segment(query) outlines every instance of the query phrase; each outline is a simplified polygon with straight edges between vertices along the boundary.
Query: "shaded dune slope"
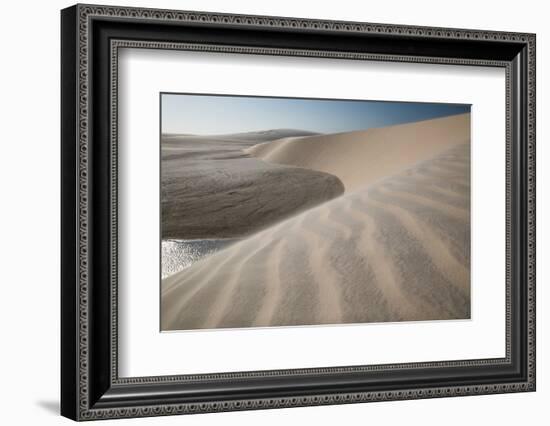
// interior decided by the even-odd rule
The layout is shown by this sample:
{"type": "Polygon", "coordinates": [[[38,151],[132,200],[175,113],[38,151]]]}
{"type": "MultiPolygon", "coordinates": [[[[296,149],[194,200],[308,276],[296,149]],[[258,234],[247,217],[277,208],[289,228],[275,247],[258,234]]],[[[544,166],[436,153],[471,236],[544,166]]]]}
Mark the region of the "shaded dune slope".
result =
{"type": "MultiPolygon", "coordinates": [[[[371,180],[371,185],[346,194],[283,221],[194,264],[162,281],[161,302],[161,326],[163,330],[297,325],[469,318],[470,314],[470,180],[469,144],[467,140],[455,140],[430,158],[418,162],[385,179],[371,180]]],[[[346,186],[353,186],[353,176],[341,178],[346,186]]]]}
{"type": "Polygon", "coordinates": [[[340,195],[345,190],[339,178],[328,173],[287,165],[271,164],[249,156],[242,150],[260,141],[279,138],[292,133],[305,134],[311,133],[288,130],[281,130],[212,137],[163,135],[161,147],[161,195],[162,239],[232,238],[245,236],[287,217],[340,195]]]}

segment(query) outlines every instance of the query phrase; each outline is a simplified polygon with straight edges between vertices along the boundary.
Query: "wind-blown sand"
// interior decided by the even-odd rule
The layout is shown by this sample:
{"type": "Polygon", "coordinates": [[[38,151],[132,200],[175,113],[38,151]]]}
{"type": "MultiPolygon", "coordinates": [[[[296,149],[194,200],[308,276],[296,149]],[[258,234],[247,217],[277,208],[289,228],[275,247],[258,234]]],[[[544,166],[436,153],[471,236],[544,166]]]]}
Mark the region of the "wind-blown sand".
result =
{"type": "Polygon", "coordinates": [[[347,188],[345,194],[288,218],[222,250],[163,280],[161,292],[161,329],[166,330],[241,327],[457,319],[470,318],[470,175],[469,114],[385,128],[330,136],[314,136],[270,142],[247,151],[268,161],[278,161],[336,174],[347,188]]]}
{"type": "Polygon", "coordinates": [[[245,153],[244,149],[260,142],[286,137],[290,134],[312,134],[307,132],[291,130],[279,130],[212,137],[185,135],[163,135],[161,146],[161,191],[162,239],[220,238],[242,237],[273,224],[287,217],[340,195],[344,190],[343,184],[336,176],[319,171],[264,162],[245,153]]]}

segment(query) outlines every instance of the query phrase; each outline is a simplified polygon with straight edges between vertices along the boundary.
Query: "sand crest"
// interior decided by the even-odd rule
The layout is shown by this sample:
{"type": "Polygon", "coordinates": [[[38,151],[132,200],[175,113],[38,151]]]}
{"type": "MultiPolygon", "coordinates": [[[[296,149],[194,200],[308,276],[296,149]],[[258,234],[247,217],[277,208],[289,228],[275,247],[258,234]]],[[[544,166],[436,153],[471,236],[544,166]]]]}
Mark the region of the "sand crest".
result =
{"type": "Polygon", "coordinates": [[[348,191],[367,185],[378,179],[395,174],[456,144],[469,142],[470,113],[418,122],[352,132],[323,135],[288,137],[255,145],[244,150],[246,153],[270,163],[294,166],[328,173],[336,176],[341,180],[348,191]]]}

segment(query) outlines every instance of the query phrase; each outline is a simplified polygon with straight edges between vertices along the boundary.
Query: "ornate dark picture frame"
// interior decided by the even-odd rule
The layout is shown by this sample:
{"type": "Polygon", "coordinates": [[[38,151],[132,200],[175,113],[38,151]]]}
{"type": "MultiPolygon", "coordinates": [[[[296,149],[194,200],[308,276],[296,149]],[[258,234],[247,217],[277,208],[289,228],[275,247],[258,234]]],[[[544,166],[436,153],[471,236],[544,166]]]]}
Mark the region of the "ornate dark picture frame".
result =
{"type": "Polygon", "coordinates": [[[62,88],[61,148],[62,182],[61,385],[61,414],[75,420],[84,420],[255,409],[529,391],[535,391],[535,34],[531,34],[345,22],[82,5],[76,5],[61,12],[62,88]],[[422,363],[354,366],[329,366],[325,368],[177,376],[119,378],[117,362],[117,60],[120,47],[191,50],[351,59],[502,67],[506,72],[506,200],[506,354],[505,358],[422,363]]]}

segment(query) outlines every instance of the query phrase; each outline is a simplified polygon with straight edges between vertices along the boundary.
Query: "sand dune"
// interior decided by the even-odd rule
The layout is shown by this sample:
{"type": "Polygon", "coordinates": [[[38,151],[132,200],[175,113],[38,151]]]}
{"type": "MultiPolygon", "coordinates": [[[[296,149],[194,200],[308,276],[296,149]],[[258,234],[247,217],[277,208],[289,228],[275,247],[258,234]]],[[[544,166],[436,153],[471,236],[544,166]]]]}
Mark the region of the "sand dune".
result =
{"type": "Polygon", "coordinates": [[[345,194],[282,221],[204,259],[162,281],[161,298],[161,326],[163,330],[398,321],[470,318],[470,186],[469,115],[463,115],[408,125],[331,136],[314,136],[268,143],[247,150],[261,159],[310,168],[338,176],[347,188],[345,194]]]}
{"type": "Polygon", "coordinates": [[[288,137],[255,145],[244,150],[249,154],[270,163],[300,167],[328,173],[338,177],[349,191],[368,185],[378,179],[395,174],[456,144],[469,142],[470,114],[461,114],[453,116],[381,128],[335,134],[310,136],[288,137]]]}

